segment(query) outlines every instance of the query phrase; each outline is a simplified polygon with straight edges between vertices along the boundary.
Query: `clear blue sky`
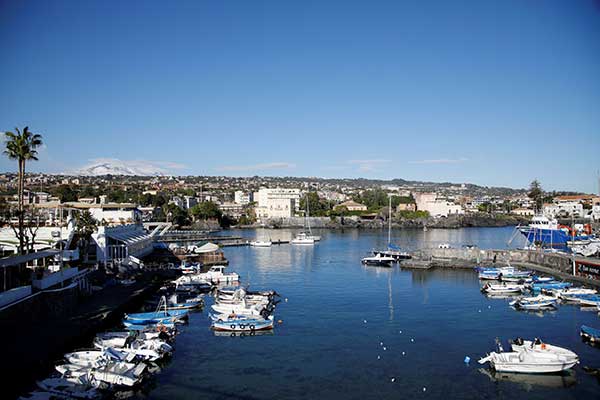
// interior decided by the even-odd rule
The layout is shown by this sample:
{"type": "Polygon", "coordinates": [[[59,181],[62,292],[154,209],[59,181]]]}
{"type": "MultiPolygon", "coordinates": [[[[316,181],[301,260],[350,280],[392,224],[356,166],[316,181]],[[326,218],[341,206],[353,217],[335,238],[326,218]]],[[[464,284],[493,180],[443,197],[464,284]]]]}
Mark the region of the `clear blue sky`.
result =
{"type": "MultiPolygon", "coordinates": [[[[40,162],[29,165],[32,171],[59,172],[75,170],[100,157],[160,166],[179,174],[398,178],[523,187],[537,177],[545,188],[596,192],[600,155],[600,3],[594,0],[402,1],[155,1],[42,1],[0,1],[0,131],[26,125],[44,136],[47,147],[42,152],[40,162]]],[[[1,157],[0,170],[14,170],[16,166],[1,157]]]]}

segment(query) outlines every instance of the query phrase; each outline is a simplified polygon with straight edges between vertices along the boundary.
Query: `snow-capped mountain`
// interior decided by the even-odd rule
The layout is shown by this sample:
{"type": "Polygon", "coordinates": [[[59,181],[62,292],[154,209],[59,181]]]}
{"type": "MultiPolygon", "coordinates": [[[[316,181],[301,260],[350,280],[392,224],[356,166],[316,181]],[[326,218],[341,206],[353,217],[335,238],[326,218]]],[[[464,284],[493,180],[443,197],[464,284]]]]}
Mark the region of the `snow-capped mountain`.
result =
{"type": "Polygon", "coordinates": [[[177,164],[171,163],[147,161],[125,161],[117,159],[96,159],[86,166],[76,171],[76,175],[89,176],[116,175],[137,176],[157,176],[172,175],[171,169],[183,168],[177,164]]]}

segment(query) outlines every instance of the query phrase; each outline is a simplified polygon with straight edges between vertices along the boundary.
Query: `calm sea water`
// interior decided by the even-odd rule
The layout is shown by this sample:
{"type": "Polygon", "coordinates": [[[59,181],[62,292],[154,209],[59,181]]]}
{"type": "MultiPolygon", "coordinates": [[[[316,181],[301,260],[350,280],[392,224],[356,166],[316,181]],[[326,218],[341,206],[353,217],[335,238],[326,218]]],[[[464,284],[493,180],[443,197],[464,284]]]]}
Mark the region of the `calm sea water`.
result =
{"type": "MultiPolygon", "coordinates": [[[[387,231],[323,231],[321,242],[312,247],[282,245],[269,248],[238,247],[225,249],[231,268],[255,289],[275,289],[287,300],[277,306],[275,317],[282,320],[271,335],[244,337],[216,336],[210,329],[206,311],[194,313],[177,338],[173,359],[154,379],[153,387],[146,395],[152,399],[392,399],[411,398],[434,399],[575,399],[600,397],[600,381],[581,370],[583,365],[600,368],[600,350],[583,344],[579,336],[579,326],[585,324],[600,327],[600,319],[595,312],[585,312],[574,306],[561,306],[557,312],[539,314],[518,312],[510,308],[507,299],[488,299],[480,293],[476,273],[470,270],[406,270],[362,266],[360,260],[370,249],[386,245],[387,231]],[[529,338],[538,337],[578,352],[582,361],[572,374],[545,376],[514,375],[503,377],[491,376],[475,361],[493,349],[495,336],[507,340],[518,336],[529,338]],[[465,356],[471,356],[471,364],[463,363],[465,356]]],[[[483,248],[505,248],[513,232],[513,228],[468,228],[456,230],[394,231],[394,242],[411,249],[447,242],[455,246],[474,243],[483,248]]],[[[286,230],[224,232],[254,238],[288,239],[294,232],[286,230]]],[[[522,245],[520,237],[512,246],[522,245]]]]}

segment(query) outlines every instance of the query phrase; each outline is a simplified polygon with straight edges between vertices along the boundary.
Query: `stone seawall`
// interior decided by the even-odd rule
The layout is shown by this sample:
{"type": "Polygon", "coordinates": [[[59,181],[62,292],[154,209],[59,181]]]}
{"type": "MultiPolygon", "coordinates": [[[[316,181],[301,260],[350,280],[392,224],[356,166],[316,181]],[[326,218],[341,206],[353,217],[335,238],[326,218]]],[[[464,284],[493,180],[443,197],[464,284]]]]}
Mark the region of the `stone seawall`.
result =
{"type": "MultiPolygon", "coordinates": [[[[538,251],[517,250],[475,249],[445,249],[434,248],[430,249],[422,249],[414,252],[413,257],[420,262],[430,262],[432,266],[446,265],[450,266],[471,267],[481,264],[490,265],[494,263],[499,266],[503,266],[508,263],[545,273],[554,275],[564,279],[575,281],[593,286],[600,287],[600,281],[572,274],[574,270],[572,257],[564,254],[545,253],[538,251]]],[[[575,258],[575,263],[588,262],[590,259],[575,258]]]]}

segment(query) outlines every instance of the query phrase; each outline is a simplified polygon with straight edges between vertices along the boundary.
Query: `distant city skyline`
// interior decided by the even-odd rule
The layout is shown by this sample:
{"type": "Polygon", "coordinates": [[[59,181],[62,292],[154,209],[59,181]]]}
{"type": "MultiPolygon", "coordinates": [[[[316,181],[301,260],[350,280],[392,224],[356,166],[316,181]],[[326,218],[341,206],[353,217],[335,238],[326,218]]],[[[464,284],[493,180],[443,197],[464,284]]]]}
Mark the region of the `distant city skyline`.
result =
{"type": "MultiPolygon", "coordinates": [[[[104,162],[143,172],[179,175],[274,176],[387,179],[464,183],[525,189],[534,178],[546,189],[597,193],[600,164],[600,7],[595,0],[527,2],[516,0],[493,2],[467,1],[461,8],[447,1],[406,2],[384,1],[373,4],[349,1],[287,3],[275,2],[212,2],[182,1],[173,6],[153,0],[140,3],[64,1],[3,2],[0,6],[0,45],[4,53],[0,83],[0,132],[27,126],[44,137],[45,146],[40,151],[40,161],[26,164],[29,172],[72,173],[104,162]]],[[[0,171],[16,172],[16,164],[2,156],[0,171]]]]}

